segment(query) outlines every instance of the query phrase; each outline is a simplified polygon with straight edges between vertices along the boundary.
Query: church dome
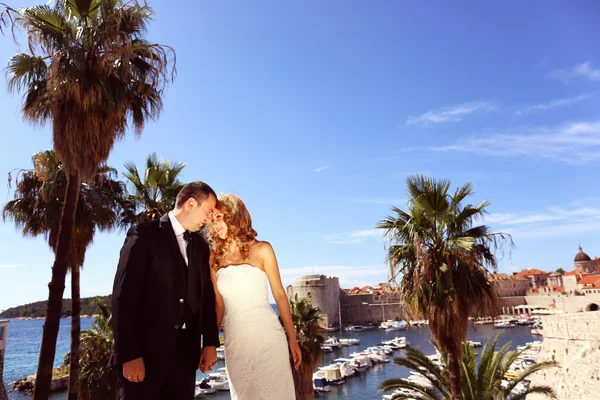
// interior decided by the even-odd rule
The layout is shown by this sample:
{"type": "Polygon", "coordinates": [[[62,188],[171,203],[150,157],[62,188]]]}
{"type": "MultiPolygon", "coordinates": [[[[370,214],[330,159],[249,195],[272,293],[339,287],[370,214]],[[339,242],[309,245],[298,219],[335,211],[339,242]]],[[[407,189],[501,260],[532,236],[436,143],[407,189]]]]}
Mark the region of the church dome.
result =
{"type": "Polygon", "coordinates": [[[583,251],[581,247],[582,246],[579,246],[579,250],[577,255],[575,257],[574,261],[577,262],[583,262],[592,261],[590,257],[585,253],[583,251]]]}

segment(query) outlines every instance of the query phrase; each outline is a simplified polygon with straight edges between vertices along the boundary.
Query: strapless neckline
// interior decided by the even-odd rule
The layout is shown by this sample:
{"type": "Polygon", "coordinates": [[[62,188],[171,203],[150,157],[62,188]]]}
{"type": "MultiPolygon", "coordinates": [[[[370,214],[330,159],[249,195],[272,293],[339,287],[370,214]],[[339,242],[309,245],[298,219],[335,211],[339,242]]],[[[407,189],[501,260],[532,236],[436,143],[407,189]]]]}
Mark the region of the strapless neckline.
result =
{"type": "Polygon", "coordinates": [[[224,267],[220,267],[216,272],[217,275],[220,271],[233,267],[243,267],[252,268],[262,272],[262,273],[266,275],[266,272],[260,268],[254,265],[246,263],[243,263],[239,264],[231,264],[224,267]]]}

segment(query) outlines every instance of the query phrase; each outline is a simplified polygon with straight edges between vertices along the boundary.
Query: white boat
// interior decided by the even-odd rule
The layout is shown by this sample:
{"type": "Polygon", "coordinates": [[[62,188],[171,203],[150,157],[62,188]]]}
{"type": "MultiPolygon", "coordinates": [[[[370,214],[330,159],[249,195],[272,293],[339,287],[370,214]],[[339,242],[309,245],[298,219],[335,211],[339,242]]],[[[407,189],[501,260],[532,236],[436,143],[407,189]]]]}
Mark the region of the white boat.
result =
{"type": "Polygon", "coordinates": [[[367,327],[366,327],[362,325],[352,325],[347,327],[343,330],[350,331],[362,331],[367,330],[367,327]]]}
{"type": "Polygon", "coordinates": [[[386,355],[382,349],[378,347],[370,347],[365,350],[374,361],[378,363],[385,363],[390,362],[390,360],[386,355]]]}
{"type": "Polygon", "coordinates": [[[400,321],[388,320],[386,321],[381,323],[379,327],[381,329],[383,329],[387,331],[395,331],[404,330],[406,329],[408,325],[405,321],[400,321]]]}
{"type": "Polygon", "coordinates": [[[316,391],[321,392],[330,392],[331,390],[331,386],[330,388],[329,383],[325,377],[325,373],[323,371],[319,371],[313,374],[313,386],[316,391]]]}
{"type": "Polygon", "coordinates": [[[394,350],[396,350],[396,348],[394,348],[388,345],[381,345],[383,346],[379,346],[387,356],[392,355],[394,350]]]}
{"type": "Polygon", "coordinates": [[[224,346],[221,346],[216,349],[217,351],[217,359],[220,360],[226,359],[225,358],[225,351],[224,346]]]}
{"type": "Polygon", "coordinates": [[[505,320],[506,321],[497,321],[494,325],[495,328],[510,328],[515,327],[515,324],[514,324],[509,321],[505,320]]]}
{"type": "Polygon", "coordinates": [[[391,348],[393,350],[400,350],[401,348],[395,341],[391,340],[387,340],[382,342],[382,346],[387,346],[391,348]]]}
{"type": "Polygon", "coordinates": [[[340,343],[341,343],[346,346],[355,345],[359,345],[360,343],[360,339],[352,338],[341,338],[339,339],[340,343]]]}
{"type": "Polygon", "coordinates": [[[333,364],[338,365],[340,369],[341,374],[343,378],[354,376],[356,372],[356,368],[353,360],[352,359],[342,358],[338,358],[333,361],[333,364]]]}
{"type": "Polygon", "coordinates": [[[329,346],[323,345],[322,344],[321,349],[326,353],[328,353],[333,351],[333,348],[329,346]]]}
{"type": "Polygon", "coordinates": [[[409,346],[411,344],[407,341],[406,337],[397,337],[393,339],[392,339],[400,348],[404,348],[409,346]]]}
{"type": "Polygon", "coordinates": [[[482,343],[478,341],[475,341],[467,340],[465,343],[472,347],[481,347],[482,345],[482,343]]]}
{"type": "Polygon", "coordinates": [[[431,388],[433,387],[430,381],[430,380],[420,373],[415,371],[411,371],[407,380],[408,381],[412,383],[415,383],[419,385],[424,387],[431,388]]]}
{"type": "MultiPolygon", "coordinates": [[[[400,395],[403,395],[402,398],[407,398],[404,396],[418,396],[418,393],[415,392],[409,389],[403,388],[398,388],[400,389],[396,389],[390,394],[382,396],[382,400],[391,400],[400,395]]],[[[408,400],[413,400],[416,398],[412,397],[409,397],[408,400]]]]}
{"type": "Polygon", "coordinates": [[[373,366],[373,361],[371,357],[366,354],[362,356],[360,355],[352,357],[353,363],[354,361],[355,369],[359,372],[363,372],[369,368],[373,366]]]}
{"type": "Polygon", "coordinates": [[[196,382],[194,398],[199,397],[201,396],[216,393],[217,389],[212,387],[208,383],[210,379],[209,378],[205,378],[200,381],[196,382]]]}
{"type": "Polygon", "coordinates": [[[338,338],[332,336],[332,337],[327,338],[323,343],[324,346],[328,346],[335,350],[341,348],[343,345],[338,338]]]}
{"type": "Polygon", "coordinates": [[[226,368],[219,368],[218,371],[220,372],[208,373],[209,380],[206,382],[213,388],[220,391],[226,391],[230,390],[229,385],[228,377],[227,373],[226,368]]]}
{"type": "Polygon", "coordinates": [[[334,365],[329,365],[325,367],[320,368],[321,371],[324,371],[325,377],[329,384],[338,385],[345,383],[346,379],[342,376],[340,368],[337,364],[332,364],[334,365]]]}

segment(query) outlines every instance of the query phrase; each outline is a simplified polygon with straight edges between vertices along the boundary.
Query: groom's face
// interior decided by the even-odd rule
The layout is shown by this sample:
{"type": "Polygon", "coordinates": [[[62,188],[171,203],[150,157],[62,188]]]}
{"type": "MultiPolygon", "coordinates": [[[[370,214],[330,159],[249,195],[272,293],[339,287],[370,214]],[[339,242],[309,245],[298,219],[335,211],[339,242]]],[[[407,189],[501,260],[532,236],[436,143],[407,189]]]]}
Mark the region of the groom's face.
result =
{"type": "Polygon", "coordinates": [[[216,200],[215,196],[211,195],[201,203],[196,202],[190,213],[192,228],[190,228],[190,231],[199,231],[204,225],[212,220],[216,205],[216,200]]]}

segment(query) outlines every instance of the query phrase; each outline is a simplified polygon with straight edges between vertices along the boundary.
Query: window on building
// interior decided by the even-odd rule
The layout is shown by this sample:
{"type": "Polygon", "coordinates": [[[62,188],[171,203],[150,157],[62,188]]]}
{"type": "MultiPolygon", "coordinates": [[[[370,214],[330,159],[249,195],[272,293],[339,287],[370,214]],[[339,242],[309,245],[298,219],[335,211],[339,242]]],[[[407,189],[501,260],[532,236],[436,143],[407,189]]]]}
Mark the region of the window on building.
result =
{"type": "Polygon", "coordinates": [[[308,297],[311,298],[313,298],[311,296],[311,292],[308,292],[308,297]]]}
{"type": "Polygon", "coordinates": [[[4,331],[5,327],[0,327],[0,341],[2,341],[4,337],[4,331]]]}

